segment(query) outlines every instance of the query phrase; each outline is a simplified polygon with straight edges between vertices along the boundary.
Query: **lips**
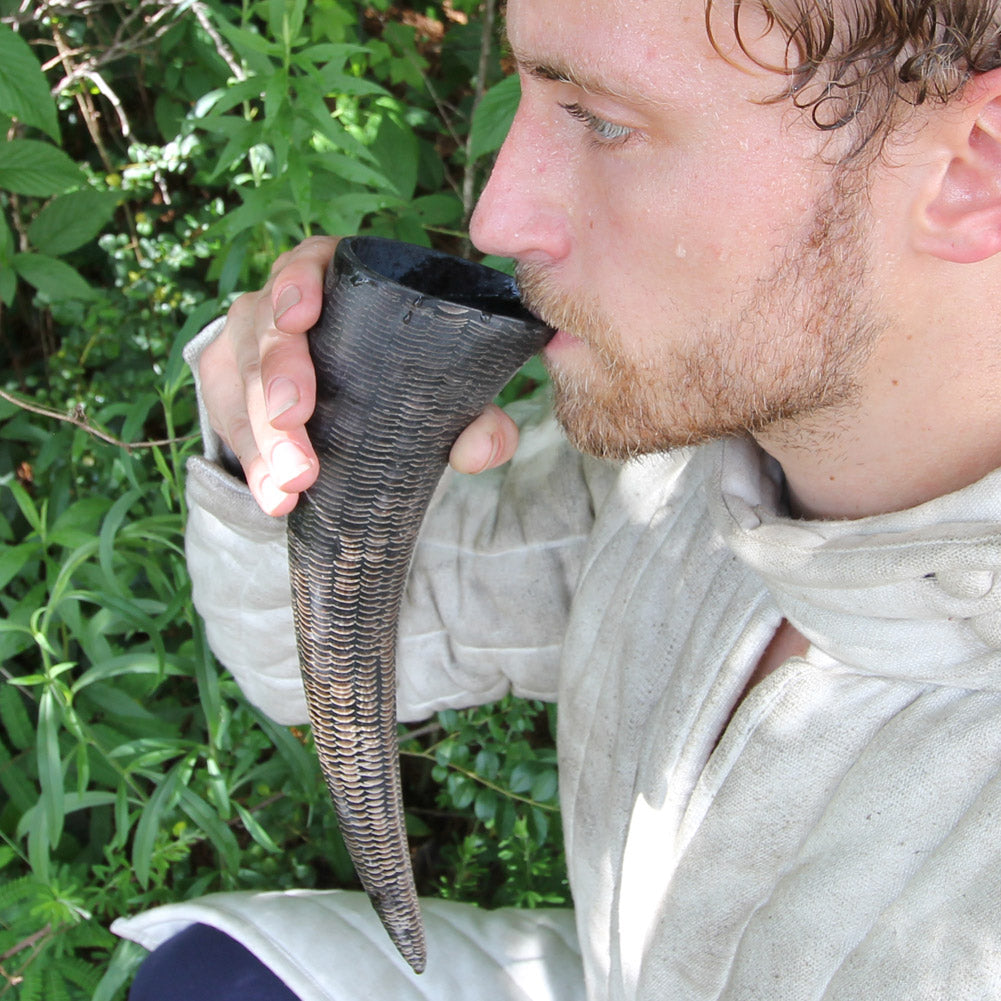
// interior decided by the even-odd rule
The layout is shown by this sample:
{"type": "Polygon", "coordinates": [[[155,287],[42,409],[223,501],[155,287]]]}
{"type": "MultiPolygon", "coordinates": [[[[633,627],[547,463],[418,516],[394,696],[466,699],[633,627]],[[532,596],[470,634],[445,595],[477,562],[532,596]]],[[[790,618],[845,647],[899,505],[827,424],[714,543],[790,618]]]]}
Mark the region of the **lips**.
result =
{"type": "Polygon", "coordinates": [[[550,354],[556,351],[564,350],[579,346],[584,343],[581,339],[563,329],[558,329],[545,348],[545,353],[550,354]]]}

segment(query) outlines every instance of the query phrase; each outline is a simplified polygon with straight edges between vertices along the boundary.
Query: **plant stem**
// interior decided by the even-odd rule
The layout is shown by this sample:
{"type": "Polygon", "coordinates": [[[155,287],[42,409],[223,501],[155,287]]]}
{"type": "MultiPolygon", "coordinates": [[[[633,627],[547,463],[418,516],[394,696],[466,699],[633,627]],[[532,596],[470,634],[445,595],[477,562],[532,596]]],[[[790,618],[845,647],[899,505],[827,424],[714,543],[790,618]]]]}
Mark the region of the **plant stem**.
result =
{"type": "MultiPolygon", "coordinates": [[[[479,63],[472,108],[474,114],[486,90],[490,59],[492,53],[494,28],[496,17],[496,0],[485,0],[483,7],[483,22],[479,63]]],[[[466,142],[466,161],[464,171],[462,195],[465,227],[467,227],[474,207],[475,195],[475,166],[470,157],[473,133],[470,127],[466,142]]]]}
{"type": "MultiPolygon", "coordinates": [[[[559,809],[558,805],[541,803],[528,797],[517,794],[510,790],[491,782],[475,772],[450,762],[446,766],[506,798],[514,800],[539,809],[545,811],[556,813],[559,809]]],[[[399,754],[428,760],[434,764],[439,764],[433,753],[423,751],[413,751],[401,749],[399,754]]]]}
{"type": "Polygon", "coordinates": [[[195,439],[197,435],[128,443],[96,428],[79,411],[73,415],[68,415],[28,402],[0,389],[0,398],[28,412],[72,425],[105,442],[121,448],[128,452],[137,449],[150,449],[160,447],[169,447],[195,439]]]}

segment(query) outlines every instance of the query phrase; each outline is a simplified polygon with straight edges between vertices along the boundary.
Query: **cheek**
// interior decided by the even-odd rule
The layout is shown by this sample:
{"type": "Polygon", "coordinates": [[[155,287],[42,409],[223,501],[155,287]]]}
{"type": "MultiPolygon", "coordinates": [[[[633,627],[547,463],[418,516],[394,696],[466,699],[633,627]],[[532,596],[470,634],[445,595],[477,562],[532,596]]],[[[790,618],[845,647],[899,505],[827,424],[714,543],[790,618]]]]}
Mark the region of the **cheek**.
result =
{"type": "Polygon", "coordinates": [[[616,183],[604,185],[593,194],[592,208],[580,233],[587,267],[586,284],[597,293],[602,303],[614,303],[614,310],[637,331],[650,324],[652,316],[700,314],[721,298],[730,282],[729,272],[738,262],[732,248],[735,214],[739,206],[724,188],[665,177],[652,180],[639,171],[637,177],[616,177],[616,183]]]}
{"type": "Polygon", "coordinates": [[[659,300],[667,296],[677,307],[711,312],[774,270],[787,247],[799,240],[812,220],[820,183],[812,164],[796,170],[761,157],[749,157],[744,151],[716,147],[688,157],[664,158],[666,164],[655,170],[619,164],[606,175],[592,197],[598,207],[591,212],[586,236],[607,266],[617,272],[629,269],[637,294],[659,300]]]}

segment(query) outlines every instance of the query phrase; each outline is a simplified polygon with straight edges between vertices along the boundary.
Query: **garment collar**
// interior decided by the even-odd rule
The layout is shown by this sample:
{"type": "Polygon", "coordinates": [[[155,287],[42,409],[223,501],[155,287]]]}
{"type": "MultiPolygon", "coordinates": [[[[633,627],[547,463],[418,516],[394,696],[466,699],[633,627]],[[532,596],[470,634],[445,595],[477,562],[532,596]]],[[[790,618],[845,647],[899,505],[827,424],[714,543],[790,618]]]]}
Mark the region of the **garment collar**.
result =
{"type": "Polygon", "coordinates": [[[705,449],[709,510],[724,541],[737,557],[762,577],[784,616],[820,650],[853,669],[922,682],[1001,690],[1001,470],[970,486],[909,510],[856,520],[811,521],[791,519],[784,511],[781,471],[751,440],[730,439],[705,449]]]}

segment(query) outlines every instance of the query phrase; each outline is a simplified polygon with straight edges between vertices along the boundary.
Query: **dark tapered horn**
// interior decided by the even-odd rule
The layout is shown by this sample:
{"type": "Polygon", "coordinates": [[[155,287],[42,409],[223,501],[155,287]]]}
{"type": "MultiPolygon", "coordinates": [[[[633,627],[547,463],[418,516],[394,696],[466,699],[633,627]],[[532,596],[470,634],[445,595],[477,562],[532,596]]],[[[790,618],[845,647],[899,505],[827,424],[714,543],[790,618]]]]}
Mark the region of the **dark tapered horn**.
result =
{"type": "Polygon", "coordinates": [[[513,281],[497,271],[425,249],[373,237],[341,241],[326,276],[323,313],[309,340],[317,375],[317,407],[307,428],[320,460],[319,478],[288,517],[288,545],[299,658],[319,760],[336,809],[341,831],[360,879],[394,944],[417,973],[424,970],[426,947],[404,825],[397,745],[395,661],[399,610],[418,530],[454,440],[528,358],[542,348],[552,332],[522,308],[513,281]]]}

